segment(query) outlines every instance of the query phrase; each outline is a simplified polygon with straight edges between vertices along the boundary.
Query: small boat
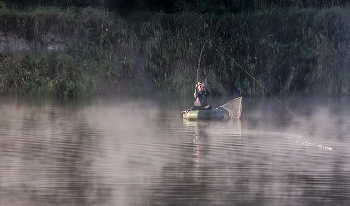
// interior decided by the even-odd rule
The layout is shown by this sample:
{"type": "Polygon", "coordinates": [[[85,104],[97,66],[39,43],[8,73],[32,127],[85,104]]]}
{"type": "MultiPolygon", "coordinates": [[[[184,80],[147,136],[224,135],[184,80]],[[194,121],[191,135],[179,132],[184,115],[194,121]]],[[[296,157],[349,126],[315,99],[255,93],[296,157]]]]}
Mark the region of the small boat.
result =
{"type": "Polygon", "coordinates": [[[214,110],[187,110],[182,112],[183,116],[184,119],[193,120],[220,120],[224,119],[224,113],[222,110],[216,109],[214,110]]]}
{"type": "Polygon", "coordinates": [[[188,110],[184,111],[182,111],[182,114],[184,119],[193,120],[220,120],[224,119],[225,115],[223,110],[221,108],[227,110],[231,119],[239,119],[241,115],[242,109],[241,103],[242,97],[238,97],[238,98],[233,99],[218,108],[212,110],[210,105],[203,107],[197,107],[195,106],[188,110]]]}

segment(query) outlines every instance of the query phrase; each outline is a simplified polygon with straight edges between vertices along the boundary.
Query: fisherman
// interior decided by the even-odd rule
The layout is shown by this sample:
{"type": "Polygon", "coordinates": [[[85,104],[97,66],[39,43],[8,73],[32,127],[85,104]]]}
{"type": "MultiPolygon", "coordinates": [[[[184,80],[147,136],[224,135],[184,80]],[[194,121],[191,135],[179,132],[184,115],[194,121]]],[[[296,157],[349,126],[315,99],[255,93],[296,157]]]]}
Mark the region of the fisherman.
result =
{"type": "Polygon", "coordinates": [[[195,87],[194,97],[196,98],[196,99],[194,103],[194,108],[212,109],[211,108],[211,106],[207,104],[207,97],[209,96],[209,92],[207,88],[205,87],[204,83],[202,83],[198,82],[195,87]]]}

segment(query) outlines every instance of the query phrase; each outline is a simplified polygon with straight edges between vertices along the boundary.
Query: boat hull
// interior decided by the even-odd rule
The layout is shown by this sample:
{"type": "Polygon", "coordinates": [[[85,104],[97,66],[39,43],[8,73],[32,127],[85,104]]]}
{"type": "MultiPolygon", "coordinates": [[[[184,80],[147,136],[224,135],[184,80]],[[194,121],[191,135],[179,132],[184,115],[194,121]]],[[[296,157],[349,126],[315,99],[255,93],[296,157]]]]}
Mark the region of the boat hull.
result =
{"type": "Polygon", "coordinates": [[[224,112],[216,109],[217,110],[195,110],[185,111],[182,113],[184,119],[193,120],[220,120],[224,119],[224,112]]]}

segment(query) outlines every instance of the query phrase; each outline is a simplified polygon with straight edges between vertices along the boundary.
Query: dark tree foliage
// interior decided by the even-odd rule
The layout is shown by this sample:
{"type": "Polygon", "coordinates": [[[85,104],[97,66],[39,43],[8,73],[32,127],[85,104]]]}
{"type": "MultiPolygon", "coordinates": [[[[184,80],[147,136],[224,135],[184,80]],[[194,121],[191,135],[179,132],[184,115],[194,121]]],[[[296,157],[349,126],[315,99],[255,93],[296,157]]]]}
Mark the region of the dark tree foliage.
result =
{"type": "Polygon", "coordinates": [[[252,12],[274,8],[288,8],[292,7],[305,8],[326,8],[336,6],[344,6],[349,5],[350,0],[2,0],[4,2],[16,5],[20,7],[25,7],[29,6],[33,7],[38,6],[57,6],[65,8],[70,6],[79,7],[89,7],[98,8],[110,11],[123,12],[131,12],[136,10],[162,12],[171,13],[187,11],[202,13],[229,13],[248,12],[252,12]]]}

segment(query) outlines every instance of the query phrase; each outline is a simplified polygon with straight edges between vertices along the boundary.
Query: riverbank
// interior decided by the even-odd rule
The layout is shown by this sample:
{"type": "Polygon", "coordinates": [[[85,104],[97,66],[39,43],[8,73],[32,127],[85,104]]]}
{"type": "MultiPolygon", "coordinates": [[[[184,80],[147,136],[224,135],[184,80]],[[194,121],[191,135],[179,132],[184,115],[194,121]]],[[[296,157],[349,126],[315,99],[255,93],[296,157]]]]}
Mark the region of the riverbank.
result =
{"type": "Polygon", "coordinates": [[[100,93],[120,91],[137,95],[143,93],[174,93],[181,96],[191,95],[196,78],[200,58],[199,80],[206,83],[214,95],[238,94],[243,95],[259,95],[267,92],[261,85],[273,93],[291,93],[295,92],[337,94],[348,94],[350,90],[349,50],[350,8],[344,7],[335,7],[327,9],[304,9],[270,10],[262,12],[237,14],[207,15],[187,12],[170,14],[138,12],[125,18],[113,13],[91,8],[73,8],[63,9],[52,7],[42,7],[29,10],[0,9],[0,94],[27,95],[83,96],[100,93]]]}

